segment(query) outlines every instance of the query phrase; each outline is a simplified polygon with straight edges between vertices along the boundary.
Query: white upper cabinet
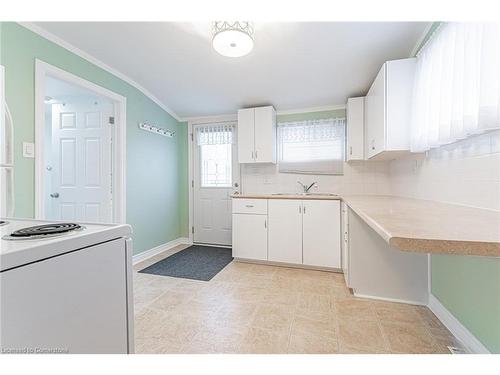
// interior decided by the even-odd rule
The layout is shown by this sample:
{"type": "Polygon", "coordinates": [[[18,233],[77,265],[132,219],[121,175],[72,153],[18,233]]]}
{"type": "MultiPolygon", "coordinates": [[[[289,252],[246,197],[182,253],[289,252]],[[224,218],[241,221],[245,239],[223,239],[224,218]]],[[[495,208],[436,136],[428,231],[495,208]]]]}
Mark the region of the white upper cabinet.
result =
{"type": "Polygon", "coordinates": [[[415,67],[415,58],[409,58],[400,60],[388,61],[382,66],[365,99],[365,159],[393,159],[402,154],[409,152],[410,138],[411,100],[415,67]]]}
{"type": "Polygon", "coordinates": [[[354,98],[348,98],[347,105],[347,138],[346,161],[359,160],[364,160],[364,105],[365,97],[356,97],[354,98]]]}
{"type": "Polygon", "coordinates": [[[239,163],[276,163],[276,114],[275,109],[271,106],[244,109],[238,110],[238,159],[239,163]]]}

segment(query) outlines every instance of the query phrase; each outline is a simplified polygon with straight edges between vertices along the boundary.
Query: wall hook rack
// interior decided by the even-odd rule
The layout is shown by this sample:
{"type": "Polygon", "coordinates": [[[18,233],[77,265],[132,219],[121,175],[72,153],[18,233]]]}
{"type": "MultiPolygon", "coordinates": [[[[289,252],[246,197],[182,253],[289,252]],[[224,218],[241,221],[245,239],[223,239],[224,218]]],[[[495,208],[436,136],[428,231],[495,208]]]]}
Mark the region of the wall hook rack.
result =
{"type": "Polygon", "coordinates": [[[150,124],[146,122],[143,122],[139,123],[139,128],[142,130],[150,132],[156,134],[172,138],[175,134],[175,132],[170,130],[164,129],[152,124],[150,124]]]}

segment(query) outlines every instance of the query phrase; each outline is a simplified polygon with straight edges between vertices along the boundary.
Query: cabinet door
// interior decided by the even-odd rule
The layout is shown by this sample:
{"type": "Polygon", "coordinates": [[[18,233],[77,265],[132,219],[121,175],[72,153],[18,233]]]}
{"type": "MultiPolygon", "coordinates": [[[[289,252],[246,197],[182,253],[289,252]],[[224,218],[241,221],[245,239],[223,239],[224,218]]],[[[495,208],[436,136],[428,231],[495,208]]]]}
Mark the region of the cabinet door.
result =
{"type": "Polygon", "coordinates": [[[409,58],[400,60],[388,61],[386,65],[386,150],[410,150],[410,139],[411,107],[416,58],[409,58]]]}
{"type": "Polygon", "coordinates": [[[348,230],[348,207],[343,201],[341,204],[341,219],[342,231],[341,235],[342,253],[341,259],[342,263],[342,269],[344,274],[344,278],[347,286],[350,287],[349,274],[349,253],[348,230]]]}
{"type": "Polygon", "coordinates": [[[261,107],[255,108],[255,162],[260,163],[276,163],[276,116],[274,108],[270,106],[266,107],[261,107]]]}
{"type": "Polygon", "coordinates": [[[254,136],[255,132],[254,125],[254,108],[248,109],[242,109],[238,111],[238,159],[239,163],[254,163],[254,151],[255,147],[254,142],[254,136]]]}
{"type": "Polygon", "coordinates": [[[283,262],[287,263],[302,264],[302,201],[298,200],[285,200],[271,199],[268,204],[269,226],[269,249],[268,253],[270,261],[283,262]]]}
{"type": "Polygon", "coordinates": [[[307,265],[324,267],[341,268],[341,247],[340,236],[341,232],[340,217],[340,200],[334,200],[325,201],[321,200],[305,200],[303,203],[303,264],[307,265]]]}
{"type": "Polygon", "coordinates": [[[386,67],[385,63],[379,72],[368,93],[366,99],[366,122],[365,127],[367,136],[365,141],[366,157],[370,158],[385,150],[385,93],[386,67]]]}
{"type": "Polygon", "coordinates": [[[359,97],[357,98],[349,98],[347,104],[347,142],[346,159],[347,161],[354,160],[364,160],[364,97],[359,97]]]}
{"type": "Polygon", "coordinates": [[[268,233],[267,224],[267,215],[239,214],[233,214],[232,233],[232,251],[233,257],[238,258],[261,260],[267,260],[267,237],[268,233]]]}

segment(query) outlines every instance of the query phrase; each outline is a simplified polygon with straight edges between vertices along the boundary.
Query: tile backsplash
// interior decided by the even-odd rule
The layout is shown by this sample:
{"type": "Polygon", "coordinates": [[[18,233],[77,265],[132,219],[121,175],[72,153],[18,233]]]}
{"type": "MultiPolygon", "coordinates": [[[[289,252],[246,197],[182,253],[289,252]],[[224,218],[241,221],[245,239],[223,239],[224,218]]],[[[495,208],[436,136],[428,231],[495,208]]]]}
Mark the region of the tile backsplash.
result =
{"type": "Polygon", "coordinates": [[[336,176],[280,173],[277,165],[241,164],[241,173],[242,193],[293,193],[302,191],[296,180],[308,184],[317,181],[319,186],[312,191],[348,194],[392,195],[447,202],[497,210],[500,210],[500,131],[495,131],[436,148],[424,154],[413,154],[394,161],[363,161],[344,163],[344,174],[336,176]]]}
{"type": "Polygon", "coordinates": [[[385,161],[362,161],[356,162],[344,163],[344,175],[319,175],[284,173],[279,173],[277,165],[267,164],[263,165],[251,164],[241,164],[241,173],[242,193],[274,193],[278,192],[289,193],[301,192],[301,188],[297,182],[299,180],[305,184],[309,184],[316,181],[318,186],[311,190],[315,192],[325,192],[341,194],[376,194],[381,195],[390,194],[389,163],[385,161]]]}
{"type": "Polygon", "coordinates": [[[496,131],[477,136],[432,150],[425,154],[412,156],[390,162],[390,188],[393,195],[441,201],[491,209],[500,210],[500,131],[496,131]]]}

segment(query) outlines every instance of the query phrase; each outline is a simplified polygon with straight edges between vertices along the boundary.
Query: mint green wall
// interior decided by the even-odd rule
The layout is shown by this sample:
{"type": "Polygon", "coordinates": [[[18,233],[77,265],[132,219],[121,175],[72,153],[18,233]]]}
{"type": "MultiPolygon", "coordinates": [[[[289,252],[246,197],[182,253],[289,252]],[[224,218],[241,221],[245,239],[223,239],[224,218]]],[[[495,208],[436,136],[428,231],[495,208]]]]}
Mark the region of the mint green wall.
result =
{"type": "Polygon", "coordinates": [[[313,112],[309,112],[293,114],[285,115],[277,115],[277,122],[300,121],[319,119],[330,118],[342,118],[346,116],[346,112],[345,109],[340,109],[336,110],[324,111],[313,112]]]}
{"type": "Polygon", "coordinates": [[[135,254],[187,234],[187,125],[177,121],[137,89],[113,75],[87,61],[15,23],[1,23],[0,63],[6,67],[6,98],[12,114],[15,126],[15,193],[16,207],[15,216],[20,217],[34,217],[34,159],[22,158],[22,141],[34,142],[34,70],[36,58],[111,90],[127,98],[127,222],[133,226],[134,252],[135,254]],[[144,119],[175,131],[177,135],[173,138],[158,136],[139,130],[137,124],[144,119]]]}
{"type": "Polygon", "coordinates": [[[475,335],[491,353],[500,353],[500,258],[490,258],[463,256],[433,255],[431,259],[432,293],[471,333],[475,335]]]}

